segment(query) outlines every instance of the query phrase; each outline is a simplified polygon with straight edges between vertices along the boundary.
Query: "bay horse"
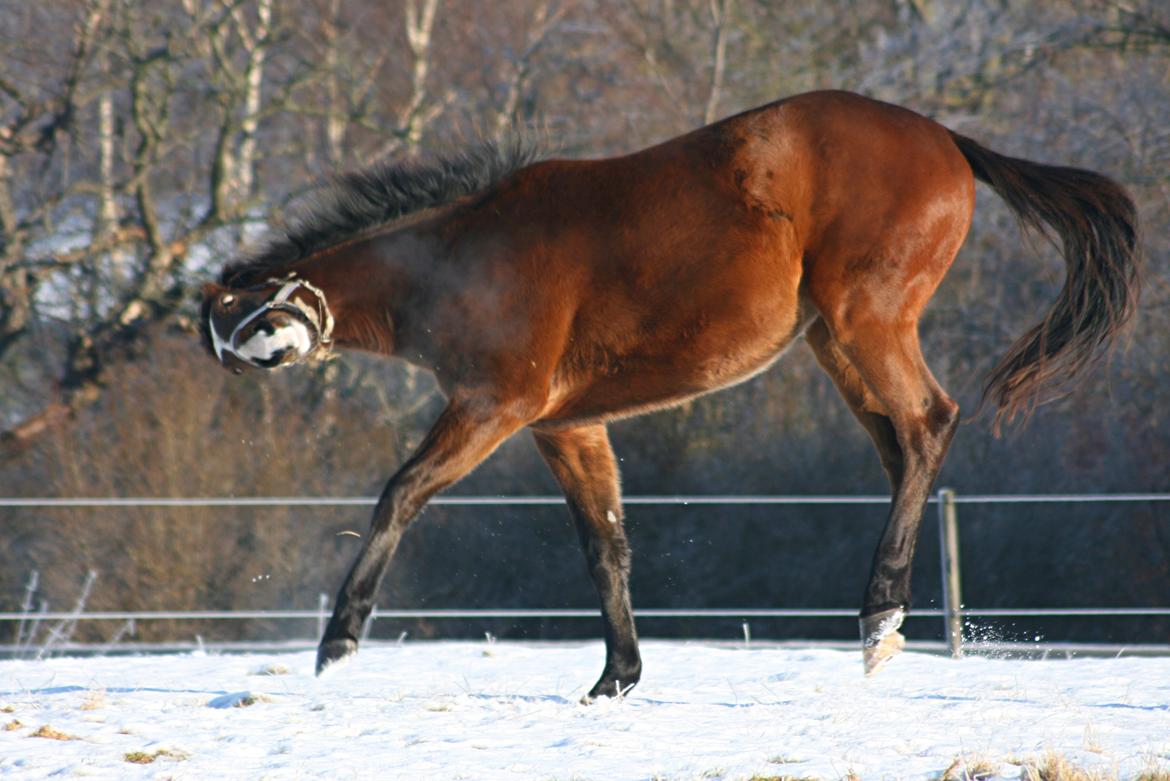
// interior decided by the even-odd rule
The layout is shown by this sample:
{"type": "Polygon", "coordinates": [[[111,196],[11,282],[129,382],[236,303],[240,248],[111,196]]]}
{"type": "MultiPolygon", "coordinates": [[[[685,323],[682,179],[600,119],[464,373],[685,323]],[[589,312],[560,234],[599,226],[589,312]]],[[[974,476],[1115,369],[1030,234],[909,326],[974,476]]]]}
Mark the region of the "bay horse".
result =
{"type": "Polygon", "coordinates": [[[802,336],[874,443],[892,487],[892,504],[859,611],[864,668],[870,674],[901,650],[916,536],[925,503],[959,420],[958,406],[941,388],[922,358],[917,329],[920,314],[952,262],[972,222],[977,179],[999,194],[1022,223],[1054,234],[1067,265],[1067,280],[1043,320],[1020,338],[991,372],[983,396],[996,407],[995,426],[1031,409],[1088,366],[1131,316],[1139,287],[1135,206],[1121,186],[1097,173],[1006,157],[907,109],[841,91],[798,95],[728,118],[631,155],[599,160],[547,159],[525,142],[486,143],[445,159],[378,166],[342,177],[296,220],[252,255],[231,263],[204,290],[202,321],[207,344],[225,368],[279,368],[346,347],[399,357],[435,373],[447,405],[419,447],[387,483],[318,648],[317,673],[355,652],[378,587],[404,530],[432,496],[463,477],[512,434],[527,426],[566,498],[599,599],[607,649],[603,673],[584,699],[619,695],[640,679],[641,663],[628,586],[630,561],[616,463],[606,431],[607,421],[665,407],[747,380],[770,365],[802,336]]]}

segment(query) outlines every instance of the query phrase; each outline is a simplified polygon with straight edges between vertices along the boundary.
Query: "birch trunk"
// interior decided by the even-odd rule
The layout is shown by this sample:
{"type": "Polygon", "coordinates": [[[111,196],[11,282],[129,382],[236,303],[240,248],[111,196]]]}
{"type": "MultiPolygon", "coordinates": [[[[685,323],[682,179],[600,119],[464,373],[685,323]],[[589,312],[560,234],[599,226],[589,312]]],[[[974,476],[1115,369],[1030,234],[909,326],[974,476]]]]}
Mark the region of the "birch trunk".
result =
{"type": "Polygon", "coordinates": [[[410,100],[400,115],[400,124],[403,139],[408,147],[416,146],[429,119],[422,110],[427,94],[426,82],[429,73],[433,25],[439,0],[408,0],[405,7],[407,37],[414,59],[412,71],[411,94],[410,100]]]}
{"type": "Polygon", "coordinates": [[[703,119],[705,124],[711,124],[718,116],[718,107],[723,86],[725,69],[728,16],[733,0],[710,0],[710,12],[714,27],[714,35],[712,47],[712,73],[711,82],[703,119]]]}
{"type": "Polygon", "coordinates": [[[257,133],[261,105],[265,62],[268,42],[272,29],[272,18],[273,0],[257,0],[257,23],[254,30],[250,30],[240,14],[238,18],[240,34],[247,48],[247,64],[245,72],[245,91],[241,124],[241,139],[236,160],[235,182],[237,197],[247,199],[253,194],[255,186],[257,133]]]}
{"type": "Polygon", "coordinates": [[[345,100],[341,89],[339,68],[340,64],[339,40],[340,36],[339,31],[340,0],[330,0],[327,19],[324,26],[325,46],[325,66],[327,77],[326,87],[329,110],[325,122],[326,146],[328,161],[333,168],[339,167],[344,157],[344,144],[347,125],[345,100]]]}

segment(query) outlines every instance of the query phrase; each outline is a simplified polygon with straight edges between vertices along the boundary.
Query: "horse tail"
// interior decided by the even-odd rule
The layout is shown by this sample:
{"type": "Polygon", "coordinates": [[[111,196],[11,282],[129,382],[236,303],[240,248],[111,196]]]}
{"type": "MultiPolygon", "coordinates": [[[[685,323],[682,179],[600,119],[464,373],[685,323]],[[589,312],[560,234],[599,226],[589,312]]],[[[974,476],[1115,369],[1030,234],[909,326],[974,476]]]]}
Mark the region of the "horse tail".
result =
{"type": "Polygon", "coordinates": [[[994,429],[998,435],[1002,422],[1029,416],[1036,406],[1062,395],[1050,389],[1055,385],[1065,385],[1082,375],[1134,313],[1140,286],[1140,255],[1137,248],[1137,211],[1131,198],[1121,186],[1108,177],[1082,169],[1044,165],[998,154],[953,131],[951,135],[978,180],[988,184],[1002,197],[1024,227],[1034,228],[1057,244],[1068,268],[1065,283],[1043,320],[1020,337],[991,372],[984,388],[981,406],[990,401],[996,406],[994,429]]]}

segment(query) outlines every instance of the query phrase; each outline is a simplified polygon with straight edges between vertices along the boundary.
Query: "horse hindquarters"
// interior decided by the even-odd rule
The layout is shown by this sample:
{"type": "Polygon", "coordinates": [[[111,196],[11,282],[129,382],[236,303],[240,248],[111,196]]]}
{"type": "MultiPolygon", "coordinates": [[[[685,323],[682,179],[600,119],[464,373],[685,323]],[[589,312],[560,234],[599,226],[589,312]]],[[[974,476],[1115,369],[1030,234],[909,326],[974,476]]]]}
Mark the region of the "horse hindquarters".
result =
{"type": "Polygon", "coordinates": [[[969,169],[942,127],[897,109],[885,125],[886,110],[882,109],[860,139],[853,124],[844,130],[836,173],[854,168],[883,185],[861,203],[847,199],[850,183],[838,175],[822,182],[827,197],[852,206],[832,217],[833,230],[826,232],[807,259],[804,290],[820,317],[805,334],[819,361],[873,441],[891,482],[892,501],[888,519],[874,556],[860,614],[866,673],[872,673],[901,649],[902,639],[897,631],[910,604],[911,569],[921,515],[958,423],[958,405],[944,392],[924,362],[918,337],[918,318],[955,257],[969,227],[974,205],[974,182],[969,169]],[[918,153],[912,165],[897,164],[905,126],[911,127],[918,153]]]}

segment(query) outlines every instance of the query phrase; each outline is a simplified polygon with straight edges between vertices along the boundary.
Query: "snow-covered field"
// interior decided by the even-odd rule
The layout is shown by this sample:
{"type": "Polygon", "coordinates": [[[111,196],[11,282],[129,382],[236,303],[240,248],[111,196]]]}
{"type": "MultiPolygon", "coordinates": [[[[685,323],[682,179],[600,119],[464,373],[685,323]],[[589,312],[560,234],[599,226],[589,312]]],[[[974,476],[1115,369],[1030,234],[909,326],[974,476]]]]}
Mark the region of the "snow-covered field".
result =
{"type": "Polygon", "coordinates": [[[0,776],[16,778],[71,777],[117,778],[598,779],[873,778],[939,778],[958,757],[991,765],[1003,777],[1027,777],[1020,764],[1053,752],[1080,766],[1125,779],[1170,769],[1170,658],[1016,660],[969,658],[959,661],[921,653],[905,653],[872,679],[862,677],[860,653],[652,641],[644,643],[645,678],[624,700],[580,705],[578,699],[600,671],[604,651],[600,644],[428,643],[365,648],[354,660],[320,681],[312,676],[312,653],[112,657],[0,662],[0,776]]]}

